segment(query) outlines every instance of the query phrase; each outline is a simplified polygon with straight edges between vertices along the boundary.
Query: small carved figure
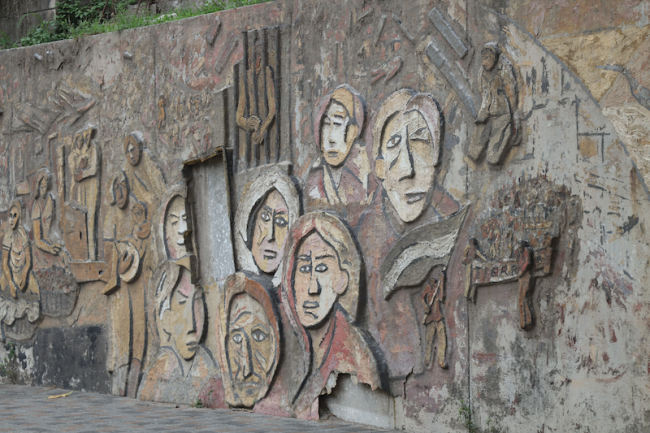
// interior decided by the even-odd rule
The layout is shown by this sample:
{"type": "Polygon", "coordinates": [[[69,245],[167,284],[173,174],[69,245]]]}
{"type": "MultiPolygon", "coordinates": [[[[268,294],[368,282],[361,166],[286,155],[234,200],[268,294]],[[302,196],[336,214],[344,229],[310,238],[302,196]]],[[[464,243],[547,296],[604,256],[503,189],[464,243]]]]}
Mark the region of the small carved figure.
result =
{"type": "Polygon", "coordinates": [[[159,130],[165,127],[166,123],[166,114],[165,110],[166,100],[165,96],[162,93],[159,97],[158,102],[158,120],[157,124],[159,130]]]}
{"type": "Polygon", "coordinates": [[[148,259],[152,256],[150,249],[151,238],[146,204],[138,201],[129,191],[129,183],[124,171],[118,171],[109,184],[108,200],[110,205],[104,220],[104,257],[108,265],[108,281],[102,292],[109,297],[109,310],[111,321],[110,353],[107,363],[108,370],[113,373],[113,393],[135,397],[139,382],[146,341],[144,289],[149,279],[148,259]]]}
{"type": "Polygon", "coordinates": [[[161,170],[152,159],[148,152],[144,148],[144,135],[139,131],[134,131],[125,138],[124,143],[124,150],[127,162],[124,166],[124,171],[128,179],[132,194],[140,201],[147,203],[150,209],[155,210],[159,200],[166,190],[166,185],[164,177],[161,170]]]}
{"type": "Polygon", "coordinates": [[[91,138],[96,129],[89,125],[84,130],[80,131],[75,134],[72,149],[68,159],[68,163],[72,174],[72,181],[70,193],[70,199],[84,207],[86,212],[88,255],[90,260],[96,260],[96,236],[95,232],[96,218],[96,214],[98,206],[100,155],[99,150],[96,144],[91,138]]]}
{"type": "Polygon", "coordinates": [[[31,272],[31,251],[28,236],[21,223],[22,207],[19,201],[15,200],[12,204],[9,210],[9,220],[10,229],[6,231],[3,240],[2,266],[3,274],[0,284],[3,291],[10,294],[13,299],[18,299],[19,294],[25,293],[24,297],[31,301],[39,299],[40,295],[39,287],[31,272]]]}
{"type": "Polygon", "coordinates": [[[274,285],[279,285],[282,260],[289,228],[298,217],[300,213],[300,204],[296,187],[292,180],[278,169],[273,168],[262,175],[245,187],[238,205],[235,221],[235,250],[239,269],[257,274],[265,274],[274,278],[274,285]]]}
{"type": "MultiPolygon", "coordinates": [[[[27,315],[28,322],[36,322],[40,316],[40,289],[31,269],[32,265],[31,251],[28,236],[21,224],[22,206],[17,199],[11,205],[9,211],[9,227],[4,234],[2,260],[2,275],[0,279],[0,321],[7,325],[11,326],[15,321],[27,315]]],[[[31,334],[36,329],[32,327],[31,334]]]]}
{"type": "Polygon", "coordinates": [[[327,382],[332,374],[353,374],[363,383],[370,385],[374,389],[386,387],[376,358],[369,344],[372,340],[356,324],[358,309],[361,258],[351,234],[344,224],[335,216],[320,212],[312,212],[301,217],[292,227],[286,252],[281,294],[283,305],[294,326],[304,336],[304,346],[310,356],[311,374],[307,379],[300,398],[310,404],[326,389],[329,393],[333,384],[327,382]]]}
{"type": "Polygon", "coordinates": [[[262,71],[262,59],[264,47],[260,39],[256,39],[254,46],[254,52],[249,61],[246,74],[241,74],[239,86],[239,98],[236,115],[236,122],[239,127],[251,133],[252,145],[258,145],[262,143],[276,116],[276,104],[274,71],[269,65],[262,71]],[[248,108],[248,117],[245,117],[246,108],[248,108]],[[244,90],[248,90],[248,96],[244,90]],[[247,80],[246,85],[243,80],[247,80]]]}
{"type": "Polygon", "coordinates": [[[443,269],[436,271],[434,276],[430,278],[421,295],[421,303],[423,304],[425,313],[422,322],[426,327],[425,365],[430,365],[433,357],[434,341],[437,333],[438,336],[438,346],[437,353],[438,363],[441,368],[447,368],[447,364],[445,359],[446,349],[446,334],[443,314],[442,309],[444,302],[445,270],[443,269]]]}
{"type": "Polygon", "coordinates": [[[482,98],[482,103],[476,120],[477,124],[473,137],[468,150],[468,156],[477,162],[487,146],[487,161],[491,164],[500,164],[508,148],[513,144],[520,129],[520,119],[518,107],[518,94],[517,81],[513,67],[509,60],[502,54],[497,42],[491,42],[486,44],[482,50],[482,65],[480,73],[480,87],[482,98]]]}
{"type": "Polygon", "coordinates": [[[364,129],[365,105],[361,96],[347,85],[342,85],[324,99],[316,116],[314,126],[316,143],[321,153],[320,157],[313,166],[308,176],[306,198],[308,209],[315,209],[323,207],[357,205],[355,209],[349,209],[348,219],[353,225],[363,209],[371,200],[377,185],[375,178],[371,174],[370,166],[364,144],[360,139],[364,129]]]}
{"type": "Polygon", "coordinates": [[[51,194],[48,192],[50,177],[49,173],[45,168],[39,171],[35,181],[35,200],[32,209],[32,214],[34,241],[37,247],[41,250],[50,254],[58,255],[63,247],[58,243],[50,240],[49,234],[54,213],[55,204],[51,194]]]}

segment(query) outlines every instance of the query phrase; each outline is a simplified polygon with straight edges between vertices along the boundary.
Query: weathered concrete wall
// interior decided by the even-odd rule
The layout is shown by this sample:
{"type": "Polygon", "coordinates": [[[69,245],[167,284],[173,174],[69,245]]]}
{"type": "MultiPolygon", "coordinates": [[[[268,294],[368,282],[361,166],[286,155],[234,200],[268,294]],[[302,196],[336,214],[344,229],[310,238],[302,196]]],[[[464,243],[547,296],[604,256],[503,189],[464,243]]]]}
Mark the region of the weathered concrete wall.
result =
{"type": "Polygon", "coordinates": [[[31,27],[39,25],[41,21],[52,20],[55,16],[56,12],[55,8],[56,4],[56,0],[5,0],[0,3],[0,31],[7,35],[11,41],[15,42],[19,41],[21,37],[25,36],[31,27]]]}
{"type": "Polygon", "coordinates": [[[162,25],[0,53],[1,154],[0,199],[4,235],[0,306],[3,339],[17,341],[27,382],[113,392],[143,399],[222,407],[244,407],[263,413],[317,419],[320,406],[343,418],[412,431],[464,431],[457,414],[464,399],[483,428],[490,419],[501,431],[644,431],[650,428],[648,323],[649,197],[650,79],[648,75],[648,3],[636,1],[584,10],[578,2],[413,2],[281,1],[162,25]]]}

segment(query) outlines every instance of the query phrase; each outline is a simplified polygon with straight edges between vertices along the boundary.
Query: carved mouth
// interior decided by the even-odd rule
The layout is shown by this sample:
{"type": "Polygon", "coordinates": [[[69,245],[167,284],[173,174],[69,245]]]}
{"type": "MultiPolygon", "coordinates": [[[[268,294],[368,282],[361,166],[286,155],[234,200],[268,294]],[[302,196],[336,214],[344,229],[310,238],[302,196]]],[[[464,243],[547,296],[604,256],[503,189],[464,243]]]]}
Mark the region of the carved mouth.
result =
{"type": "Polygon", "coordinates": [[[278,254],[276,251],[265,249],[263,252],[263,256],[265,260],[272,260],[276,258],[278,254]]]}
{"type": "Polygon", "coordinates": [[[188,350],[193,352],[197,350],[198,346],[198,344],[196,341],[186,342],[186,346],[188,350]]]}
{"type": "Polygon", "coordinates": [[[318,316],[312,311],[308,311],[310,310],[319,308],[319,303],[316,301],[305,301],[303,304],[304,313],[311,316],[315,319],[318,319],[318,316]]]}
{"type": "Polygon", "coordinates": [[[404,195],[406,195],[406,200],[407,204],[412,204],[420,201],[424,199],[426,195],[425,192],[421,191],[411,191],[413,192],[408,192],[404,195]]]}
{"type": "Polygon", "coordinates": [[[183,246],[185,244],[184,239],[182,236],[181,239],[180,237],[177,241],[177,244],[183,246]]]}
{"type": "Polygon", "coordinates": [[[339,153],[338,151],[328,151],[327,153],[329,157],[337,157],[339,153]]]}

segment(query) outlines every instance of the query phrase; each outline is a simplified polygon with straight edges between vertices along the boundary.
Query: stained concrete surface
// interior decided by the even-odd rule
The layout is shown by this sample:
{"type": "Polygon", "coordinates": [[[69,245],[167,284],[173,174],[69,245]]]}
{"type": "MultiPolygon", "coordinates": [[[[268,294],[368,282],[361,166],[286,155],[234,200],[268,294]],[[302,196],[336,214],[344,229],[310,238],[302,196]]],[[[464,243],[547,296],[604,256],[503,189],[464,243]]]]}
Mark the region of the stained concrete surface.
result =
{"type": "Polygon", "coordinates": [[[333,433],[376,432],[385,431],[333,420],[317,422],[259,415],[247,411],[200,409],[170,404],[143,402],[138,400],[103,394],[73,391],[70,396],[50,400],[49,396],[65,394],[69,390],[12,385],[0,385],[0,432],[119,432],[124,431],[139,432],[187,431],[234,432],[324,432],[333,433]]]}

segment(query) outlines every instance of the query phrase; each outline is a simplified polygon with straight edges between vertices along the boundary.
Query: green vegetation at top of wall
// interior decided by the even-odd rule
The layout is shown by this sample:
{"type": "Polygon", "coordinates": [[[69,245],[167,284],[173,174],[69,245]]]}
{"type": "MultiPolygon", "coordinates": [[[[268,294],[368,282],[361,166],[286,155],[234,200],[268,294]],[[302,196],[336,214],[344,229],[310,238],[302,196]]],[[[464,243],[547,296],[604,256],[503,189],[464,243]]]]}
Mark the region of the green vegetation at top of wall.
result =
{"type": "Polygon", "coordinates": [[[58,0],[57,5],[57,11],[55,20],[44,21],[36,14],[25,15],[21,20],[30,15],[34,16],[40,20],[39,24],[31,28],[26,36],[21,39],[19,44],[13,44],[6,34],[0,34],[0,49],[5,49],[28,46],[68,39],[76,39],[84,36],[118,31],[128,29],[148,26],[239,7],[268,2],[273,0],[210,0],[201,6],[192,5],[188,6],[183,6],[170,13],[162,14],[144,13],[146,0],[141,0],[141,12],[135,15],[127,6],[137,4],[137,0],[94,0],[82,5],[79,0],[58,0]]]}

